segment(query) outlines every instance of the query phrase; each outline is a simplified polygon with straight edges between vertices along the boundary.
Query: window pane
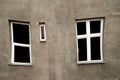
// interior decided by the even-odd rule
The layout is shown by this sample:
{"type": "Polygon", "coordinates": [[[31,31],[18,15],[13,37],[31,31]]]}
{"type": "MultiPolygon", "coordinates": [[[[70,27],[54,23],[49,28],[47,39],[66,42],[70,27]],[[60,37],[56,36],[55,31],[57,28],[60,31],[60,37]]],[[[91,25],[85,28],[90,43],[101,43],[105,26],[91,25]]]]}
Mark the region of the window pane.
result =
{"type": "Polygon", "coordinates": [[[86,39],[78,39],[78,43],[79,55],[79,61],[83,61],[87,60],[87,44],[86,39]]]}
{"type": "Polygon", "coordinates": [[[101,59],[100,50],[100,37],[95,37],[91,38],[91,59],[94,60],[100,60],[101,59]]]}
{"type": "Polygon", "coordinates": [[[18,24],[13,23],[13,36],[14,42],[18,43],[29,44],[29,26],[28,25],[18,24]]]}
{"type": "Polygon", "coordinates": [[[15,62],[20,62],[29,63],[30,61],[29,48],[30,47],[27,47],[15,46],[15,54],[14,52],[15,55],[14,60],[15,58],[15,62]]]}
{"type": "Polygon", "coordinates": [[[78,22],[77,25],[77,35],[81,35],[86,34],[86,22],[78,22]]]}
{"type": "Polygon", "coordinates": [[[100,21],[90,21],[90,33],[100,33],[100,21]]]}
{"type": "Polygon", "coordinates": [[[45,35],[44,34],[44,26],[41,26],[41,37],[43,40],[45,35]]]}

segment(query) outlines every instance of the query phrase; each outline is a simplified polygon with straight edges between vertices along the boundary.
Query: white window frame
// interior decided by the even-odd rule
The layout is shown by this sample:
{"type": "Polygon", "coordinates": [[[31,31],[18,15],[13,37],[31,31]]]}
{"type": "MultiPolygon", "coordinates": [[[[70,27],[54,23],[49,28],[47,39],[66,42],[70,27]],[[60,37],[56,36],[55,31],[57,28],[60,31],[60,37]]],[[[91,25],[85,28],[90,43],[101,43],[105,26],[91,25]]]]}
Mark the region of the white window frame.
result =
{"type": "Polygon", "coordinates": [[[77,51],[77,64],[82,64],[95,63],[104,63],[103,60],[103,47],[102,49],[103,45],[102,47],[103,41],[103,25],[104,19],[102,18],[100,19],[93,19],[81,20],[77,20],[75,25],[76,33],[76,37],[77,51]],[[100,53],[101,57],[100,60],[91,60],[91,49],[90,44],[91,46],[90,38],[92,38],[93,37],[100,37],[100,53]],[[83,39],[86,38],[87,42],[87,60],[85,61],[79,61],[79,54],[78,43],[78,39],[83,39]],[[101,24],[100,29],[100,33],[90,33],[90,21],[99,21],[97,20],[101,21],[100,26],[101,24]],[[77,35],[77,23],[79,22],[86,22],[86,34],[81,35],[77,35]]]}
{"type": "Polygon", "coordinates": [[[12,47],[11,54],[12,52],[11,57],[11,65],[29,65],[27,66],[32,65],[31,51],[31,40],[30,31],[30,27],[29,23],[19,22],[15,21],[11,21],[10,23],[11,31],[11,39],[12,47]],[[13,37],[14,39],[13,35],[14,37],[13,32],[13,23],[18,24],[28,25],[29,29],[29,41],[30,43],[29,44],[25,44],[19,43],[14,42],[14,41],[13,37]],[[15,52],[14,46],[28,47],[29,48],[30,62],[30,63],[19,62],[15,62],[14,56],[15,58],[15,54],[14,50],[15,52]]]}
{"type": "Polygon", "coordinates": [[[44,41],[42,42],[46,41],[46,31],[45,24],[39,24],[40,26],[40,41],[44,41]],[[41,30],[42,26],[44,29],[44,36],[43,34],[44,38],[43,40],[42,38],[42,28],[41,30]]]}

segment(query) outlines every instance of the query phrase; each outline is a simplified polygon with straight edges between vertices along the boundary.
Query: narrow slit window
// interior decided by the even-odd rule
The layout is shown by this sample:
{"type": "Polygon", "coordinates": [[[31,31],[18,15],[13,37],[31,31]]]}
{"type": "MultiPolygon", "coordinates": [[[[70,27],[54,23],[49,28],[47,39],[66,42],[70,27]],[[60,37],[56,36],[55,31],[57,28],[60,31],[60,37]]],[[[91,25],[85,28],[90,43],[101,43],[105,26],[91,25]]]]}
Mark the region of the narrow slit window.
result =
{"type": "Polygon", "coordinates": [[[40,24],[40,41],[46,41],[46,33],[45,24],[40,24]]]}
{"type": "Polygon", "coordinates": [[[41,26],[41,38],[44,39],[45,39],[44,28],[44,26],[41,26]]]}
{"type": "Polygon", "coordinates": [[[29,23],[20,22],[14,21],[9,22],[11,23],[11,29],[12,43],[12,50],[11,63],[15,65],[31,65],[32,61],[31,63],[31,53],[30,38],[29,27],[29,23]]]}
{"type": "Polygon", "coordinates": [[[102,63],[103,62],[103,58],[102,54],[103,56],[102,49],[102,39],[103,29],[102,31],[103,27],[103,21],[105,20],[101,19],[91,19],[89,20],[82,20],[76,21],[76,29],[77,45],[77,60],[78,64],[91,63],[100,63],[98,62],[102,63]]]}

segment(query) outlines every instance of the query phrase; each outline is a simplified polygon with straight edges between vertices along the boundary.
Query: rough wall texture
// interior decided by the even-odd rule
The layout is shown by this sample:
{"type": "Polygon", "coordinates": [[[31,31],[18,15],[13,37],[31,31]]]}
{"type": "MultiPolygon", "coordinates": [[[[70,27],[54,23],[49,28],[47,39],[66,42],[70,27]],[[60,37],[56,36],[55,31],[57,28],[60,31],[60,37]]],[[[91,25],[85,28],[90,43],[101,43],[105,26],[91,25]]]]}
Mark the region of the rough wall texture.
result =
{"type": "Polygon", "coordinates": [[[120,80],[120,36],[119,38],[120,30],[120,0],[66,0],[0,0],[0,80],[120,80]],[[95,18],[93,17],[105,17],[104,33],[103,44],[104,60],[105,64],[94,64],[78,65],[76,59],[77,55],[76,46],[75,23],[75,19],[91,18],[95,18]],[[31,28],[30,26],[31,42],[32,60],[33,64],[32,67],[22,66],[9,66],[11,58],[11,39],[9,21],[8,23],[9,18],[11,20],[26,21],[30,22],[31,28]],[[39,22],[45,22],[46,26],[47,38],[47,42],[43,43],[42,44],[39,40],[39,22]]]}

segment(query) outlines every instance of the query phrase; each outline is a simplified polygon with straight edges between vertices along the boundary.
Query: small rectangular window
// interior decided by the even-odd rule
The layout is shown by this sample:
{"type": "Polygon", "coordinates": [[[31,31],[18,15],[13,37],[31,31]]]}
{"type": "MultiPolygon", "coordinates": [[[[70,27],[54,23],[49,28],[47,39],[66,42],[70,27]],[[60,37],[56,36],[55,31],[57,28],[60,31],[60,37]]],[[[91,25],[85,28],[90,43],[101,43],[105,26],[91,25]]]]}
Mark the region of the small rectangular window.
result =
{"type": "Polygon", "coordinates": [[[46,41],[46,33],[45,24],[44,23],[40,23],[40,41],[46,41]]]}
{"type": "Polygon", "coordinates": [[[105,20],[101,19],[91,19],[87,20],[82,20],[76,21],[76,27],[77,47],[78,48],[77,51],[77,60],[78,64],[91,63],[100,63],[98,62],[102,63],[103,61],[102,45],[102,41],[103,27],[103,21],[105,20]]]}
{"type": "Polygon", "coordinates": [[[11,30],[12,44],[12,50],[11,63],[15,65],[31,65],[32,61],[31,63],[31,53],[30,38],[29,27],[30,29],[29,24],[29,23],[20,22],[14,21],[12,21],[10,22],[11,26],[11,30]]]}

